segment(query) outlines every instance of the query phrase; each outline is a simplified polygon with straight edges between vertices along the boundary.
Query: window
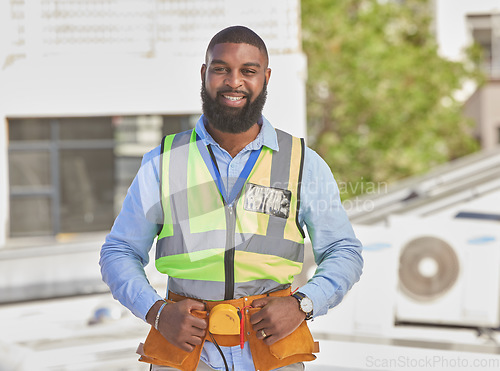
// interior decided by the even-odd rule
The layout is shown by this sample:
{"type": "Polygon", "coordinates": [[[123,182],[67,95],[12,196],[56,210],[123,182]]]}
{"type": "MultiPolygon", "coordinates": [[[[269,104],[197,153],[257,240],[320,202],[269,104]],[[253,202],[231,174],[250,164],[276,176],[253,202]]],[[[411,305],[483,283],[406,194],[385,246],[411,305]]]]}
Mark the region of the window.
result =
{"type": "Polygon", "coordinates": [[[10,236],[43,235],[95,231],[111,225],[113,218],[113,195],[114,175],[113,132],[110,118],[68,118],[64,119],[19,119],[9,120],[9,173],[10,195],[10,236]]]}
{"type": "Polygon", "coordinates": [[[471,34],[473,40],[480,45],[483,51],[483,68],[489,77],[496,77],[500,76],[500,31],[499,26],[500,14],[468,14],[467,19],[471,34]]]}
{"type": "Polygon", "coordinates": [[[22,236],[55,235],[61,233],[76,233],[109,230],[120,209],[128,188],[140,166],[143,154],[159,145],[164,135],[193,128],[198,116],[137,116],[9,119],[9,174],[10,196],[10,237],[22,236]]]}
{"type": "Polygon", "coordinates": [[[140,166],[144,154],[159,145],[163,136],[188,130],[194,127],[199,115],[176,115],[166,116],[152,115],[150,116],[115,116],[112,121],[115,132],[115,159],[116,173],[115,206],[115,214],[118,214],[128,189],[140,166]]]}

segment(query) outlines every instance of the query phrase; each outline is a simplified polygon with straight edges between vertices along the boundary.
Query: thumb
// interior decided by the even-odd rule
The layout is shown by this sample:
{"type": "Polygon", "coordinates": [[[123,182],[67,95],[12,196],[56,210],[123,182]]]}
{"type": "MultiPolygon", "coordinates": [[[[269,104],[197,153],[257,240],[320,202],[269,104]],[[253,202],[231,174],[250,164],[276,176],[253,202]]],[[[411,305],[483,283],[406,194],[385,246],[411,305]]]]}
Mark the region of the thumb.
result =
{"type": "Polygon", "coordinates": [[[270,299],[269,297],[265,297],[263,298],[257,299],[252,302],[252,307],[255,308],[261,308],[268,304],[268,303],[270,299]]]}

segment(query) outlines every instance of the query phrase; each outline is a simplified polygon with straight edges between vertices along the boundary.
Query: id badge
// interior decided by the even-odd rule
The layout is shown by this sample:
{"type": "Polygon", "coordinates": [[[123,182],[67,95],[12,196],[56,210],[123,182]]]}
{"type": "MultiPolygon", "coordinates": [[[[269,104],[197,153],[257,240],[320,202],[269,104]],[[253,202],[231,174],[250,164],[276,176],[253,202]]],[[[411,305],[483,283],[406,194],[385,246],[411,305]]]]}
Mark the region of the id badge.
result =
{"type": "Polygon", "coordinates": [[[247,183],[245,191],[244,210],[263,213],[286,219],[289,215],[291,199],[291,190],[262,186],[251,183],[247,183]]]}

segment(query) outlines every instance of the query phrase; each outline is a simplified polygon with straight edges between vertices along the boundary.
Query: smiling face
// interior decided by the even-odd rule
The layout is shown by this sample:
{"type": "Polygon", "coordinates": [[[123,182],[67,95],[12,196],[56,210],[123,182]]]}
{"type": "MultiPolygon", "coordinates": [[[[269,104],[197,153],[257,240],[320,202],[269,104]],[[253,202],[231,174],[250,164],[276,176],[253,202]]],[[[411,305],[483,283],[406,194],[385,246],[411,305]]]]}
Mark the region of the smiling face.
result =
{"type": "Polygon", "coordinates": [[[267,83],[270,77],[271,70],[267,67],[267,58],[257,47],[244,43],[223,43],[215,45],[207,55],[207,59],[201,70],[203,111],[210,124],[221,131],[233,133],[238,133],[246,131],[256,123],[260,118],[267,94],[267,83]]]}

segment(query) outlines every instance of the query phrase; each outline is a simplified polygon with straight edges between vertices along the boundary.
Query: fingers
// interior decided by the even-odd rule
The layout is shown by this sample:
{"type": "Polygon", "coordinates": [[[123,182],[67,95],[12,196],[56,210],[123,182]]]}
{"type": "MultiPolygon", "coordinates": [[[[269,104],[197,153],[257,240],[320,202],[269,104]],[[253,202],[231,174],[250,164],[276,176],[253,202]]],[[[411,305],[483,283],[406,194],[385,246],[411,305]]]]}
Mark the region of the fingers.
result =
{"type": "Polygon", "coordinates": [[[260,308],[264,307],[269,301],[270,299],[269,297],[265,297],[263,298],[257,299],[252,302],[252,307],[255,308],[260,308]]]}
{"type": "Polygon", "coordinates": [[[274,343],[280,339],[275,335],[274,335],[272,331],[275,331],[267,328],[264,328],[257,331],[256,332],[256,338],[262,340],[266,345],[270,345],[274,343]]]}
{"type": "Polygon", "coordinates": [[[267,345],[271,345],[278,341],[280,339],[276,336],[270,335],[263,339],[263,342],[267,345]]]}
{"type": "Polygon", "coordinates": [[[187,329],[185,331],[181,331],[178,335],[178,346],[182,349],[186,351],[191,352],[194,350],[195,346],[202,344],[202,340],[205,336],[205,330],[191,326],[187,329]]]}
{"type": "Polygon", "coordinates": [[[188,299],[187,298],[186,303],[188,306],[187,310],[188,309],[191,312],[195,310],[199,310],[202,311],[206,309],[204,304],[205,303],[190,299],[188,299]]]}
{"type": "Polygon", "coordinates": [[[189,318],[189,325],[190,325],[195,328],[199,329],[204,330],[207,328],[207,320],[205,319],[203,319],[192,316],[193,317],[189,318]]]}
{"type": "Polygon", "coordinates": [[[267,329],[267,330],[263,328],[259,330],[256,330],[256,337],[261,340],[262,340],[272,335],[268,332],[271,330],[267,329]]]}
{"type": "Polygon", "coordinates": [[[252,316],[251,318],[250,316],[250,321],[252,324],[252,327],[256,334],[256,337],[261,340],[269,341],[273,334],[275,330],[275,329],[269,320],[270,319],[264,318],[257,320],[260,318],[256,318],[252,316]],[[252,322],[252,320],[256,321],[258,322],[252,323],[252,322]]]}
{"type": "MultiPolygon", "coordinates": [[[[250,316],[250,322],[253,326],[263,320],[266,316],[265,309],[258,311],[250,316]]],[[[269,302],[270,298],[266,297],[265,298],[257,299],[252,302],[252,307],[255,308],[264,308],[269,302]]]]}
{"type": "Polygon", "coordinates": [[[181,349],[188,352],[192,352],[196,346],[201,344],[206,333],[207,321],[207,317],[199,318],[193,313],[205,309],[205,304],[194,300],[188,299],[167,305],[162,313],[163,316],[160,325],[160,331],[167,340],[181,349]]]}
{"type": "Polygon", "coordinates": [[[183,350],[188,352],[192,352],[196,346],[202,344],[202,339],[198,337],[192,336],[187,341],[181,342],[178,344],[174,344],[176,345],[183,350]]]}
{"type": "Polygon", "coordinates": [[[184,301],[184,309],[191,315],[184,317],[187,322],[186,324],[195,328],[201,329],[203,330],[207,328],[207,322],[206,318],[199,318],[194,316],[193,313],[195,311],[203,311],[206,309],[204,303],[192,299],[188,299],[184,301]]]}
{"type": "Polygon", "coordinates": [[[190,334],[197,337],[204,337],[206,333],[205,329],[203,329],[196,327],[192,327],[190,334]]]}
{"type": "Polygon", "coordinates": [[[188,338],[188,344],[192,345],[193,347],[201,344],[202,343],[202,339],[199,337],[195,336],[191,336],[189,340],[188,338]]]}
{"type": "Polygon", "coordinates": [[[192,352],[194,350],[195,346],[188,343],[182,343],[178,344],[174,344],[183,350],[187,352],[192,352]]]}
{"type": "Polygon", "coordinates": [[[298,310],[298,307],[295,298],[288,297],[270,298],[265,298],[254,301],[251,306],[260,306],[262,308],[250,317],[250,322],[254,331],[256,332],[256,337],[264,342],[265,344],[270,345],[285,337],[294,331],[300,324],[303,320],[304,314],[298,310]]]}
{"type": "Polygon", "coordinates": [[[202,342],[202,338],[191,334],[183,334],[185,335],[180,335],[176,338],[171,341],[170,342],[183,350],[188,352],[192,352],[196,346],[201,344],[202,342]]]}
{"type": "Polygon", "coordinates": [[[179,335],[178,341],[176,345],[182,349],[188,352],[192,352],[196,346],[202,344],[203,339],[205,335],[205,331],[195,327],[191,327],[190,329],[186,331],[179,335]]]}
{"type": "Polygon", "coordinates": [[[184,325],[184,331],[182,331],[187,337],[186,342],[190,344],[195,346],[201,344],[202,340],[201,339],[206,336],[207,321],[206,319],[202,319],[192,316],[190,316],[186,319],[186,323],[184,325]]]}

